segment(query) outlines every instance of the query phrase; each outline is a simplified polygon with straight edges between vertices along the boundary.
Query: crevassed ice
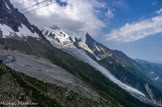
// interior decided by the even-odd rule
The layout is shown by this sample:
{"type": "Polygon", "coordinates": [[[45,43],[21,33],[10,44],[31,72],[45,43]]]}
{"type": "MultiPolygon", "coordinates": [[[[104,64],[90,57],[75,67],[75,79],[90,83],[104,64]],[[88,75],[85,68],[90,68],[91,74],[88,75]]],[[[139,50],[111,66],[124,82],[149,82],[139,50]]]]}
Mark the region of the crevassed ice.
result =
{"type": "MultiPolygon", "coordinates": [[[[75,47],[70,46],[68,47],[60,43],[59,43],[52,38],[51,38],[47,36],[46,35],[47,41],[48,39],[51,43],[52,44],[56,47],[61,49],[69,53],[70,54],[71,54],[81,60],[89,64],[98,70],[109,79],[115,83],[123,89],[126,90],[126,91],[136,95],[137,94],[142,96],[145,97],[145,95],[143,93],[136,89],[125,84],[120,81],[110,73],[107,69],[100,65],[90,57],[88,56],[84,50],[78,49],[74,46],[75,47]]],[[[86,44],[85,41],[85,39],[81,38],[82,39],[83,39],[81,43],[83,43],[78,45],[81,45],[81,47],[87,50],[87,51],[89,50],[86,46],[82,46],[83,45],[82,44],[86,44]]],[[[48,29],[48,34],[51,31],[51,32],[55,32],[56,31],[52,29],[52,30],[50,29],[49,31],[48,29]]],[[[67,35],[70,36],[71,38],[71,35],[67,35]]],[[[60,38],[58,39],[63,39],[61,38],[60,38]]],[[[47,29],[46,30],[47,32],[47,29]]],[[[59,30],[60,32],[60,29],[59,30]]]]}
{"type": "Polygon", "coordinates": [[[107,69],[100,65],[86,54],[85,51],[84,51],[80,49],[71,49],[73,51],[70,51],[70,49],[67,49],[65,50],[67,51],[75,56],[81,60],[89,64],[93,67],[97,69],[98,70],[109,79],[115,83],[123,89],[129,92],[134,94],[138,94],[144,96],[145,98],[145,95],[141,92],[140,91],[125,84],[120,81],[110,73],[107,69]]]}
{"type": "Polygon", "coordinates": [[[80,60],[85,62],[89,64],[93,67],[97,69],[99,71],[106,77],[113,82],[126,91],[134,95],[140,95],[144,97],[146,96],[142,93],[142,92],[138,90],[123,83],[111,74],[107,69],[100,65],[98,63],[88,56],[84,50],[75,48],[65,47],[60,44],[60,45],[55,43],[52,39],[48,39],[51,43],[52,44],[56,47],[61,49],[65,51],[74,56],[80,60]]]}
{"type": "Polygon", "coordinates": [[[79,47],[80,47],[89,52],[95,56],[97,60],[99,60],[101,59],[97,57],[93,52],[87,45],[85,42],[86,42],[86,36],[85,38],[86,33],[82,32],[79,32],[77,33],[65,28],[63,30],[60,28],[56,26],[53,27],[57,27],[55,29],[47,27],[43,27],[42,29],[42,33],[46,36],[46,39],[50,41],[53,40],[53,42],[55,41],[55,46],[57,43],[57,47],[60,43],[61,46],[61,44],[65,47],[72,47],[70,48],[75,47],[73,48],[77,47],[74,45],[75,40],[76,42],[75,38],[77,38],[77,39],[82,41],[78,42],[79,47]],[[53,34],[55,34],[55,38],[54,39],[48,36],[52,33],[53,34]],[[74,41],[72,41],[68,38],[71,37],[71,39],[74,41]],[[56,38],[57,40],[58,38],[59,42],[55,40],[56,38]],[[61,35],[63,34],[66,36],[61,35]]]}

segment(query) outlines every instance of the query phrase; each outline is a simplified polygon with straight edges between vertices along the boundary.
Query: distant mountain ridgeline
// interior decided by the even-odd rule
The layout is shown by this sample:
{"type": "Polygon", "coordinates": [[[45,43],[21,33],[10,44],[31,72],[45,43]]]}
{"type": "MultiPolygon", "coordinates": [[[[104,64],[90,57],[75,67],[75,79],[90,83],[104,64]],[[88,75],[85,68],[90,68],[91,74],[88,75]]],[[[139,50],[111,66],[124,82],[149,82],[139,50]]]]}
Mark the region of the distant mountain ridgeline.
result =
{"type": "Polygon", "coordinates": [[[142,69],[143,73],[153,80],[155,82],[158,84],[160,85],[158,86],[162,86],[162,64],[148,62],[148,61],[137,59],[135,59],[137,63],[139,63],[140,68],[142,69]]]}

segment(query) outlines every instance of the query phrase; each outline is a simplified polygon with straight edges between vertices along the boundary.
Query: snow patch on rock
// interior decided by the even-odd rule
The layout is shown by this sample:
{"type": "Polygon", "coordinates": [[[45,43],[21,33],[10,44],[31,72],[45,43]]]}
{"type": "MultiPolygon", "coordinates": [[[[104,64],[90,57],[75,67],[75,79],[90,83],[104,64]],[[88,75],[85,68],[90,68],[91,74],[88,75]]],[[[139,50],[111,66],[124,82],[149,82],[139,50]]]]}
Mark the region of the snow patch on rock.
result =
{"type": "Polygon", "coordinates": [[[32,33],[25,25],[21,24],[22,27],[19,27],[19,30],[18,35],[25,36],[25,37],[30,36],[34,38],[39,38],[39,35],[36,33],[32,33]]]}
{"type": "Polygon", "coordinates": [[[7,9],[11,11],[11,10],[6,2],[5,3],[5,4],[7,8],[7,9]]]}
{"type": "Polygon", "coordinates": [[[160,80],[159,79],[159,76],[158,76],[153,79],[156,81],[160,80]]]}
{"type": "Polygon", "coordinates": [[[5,38],[10,37],[16,36],[15,35],[19,37],[27,37],[40,38],[38,34],[36,33],[32,33],[24,24],[20,24],[22,25],[18,28],[19,32],[16,32],[13,30],[8,26],[4,24],[0,24],[0,31],[2,31],[2,35],[4,35],[1,37],[5,38]]]}

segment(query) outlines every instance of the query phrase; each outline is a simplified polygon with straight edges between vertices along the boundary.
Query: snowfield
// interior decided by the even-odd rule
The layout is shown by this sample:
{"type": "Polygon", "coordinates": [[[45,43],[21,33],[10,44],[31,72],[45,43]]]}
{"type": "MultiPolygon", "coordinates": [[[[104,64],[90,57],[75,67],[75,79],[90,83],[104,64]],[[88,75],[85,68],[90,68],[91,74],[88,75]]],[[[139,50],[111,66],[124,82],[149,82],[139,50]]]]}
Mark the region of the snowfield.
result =
{"type": "Polygon", "coordinates": [[[3,38],[12,37],[16,35],[16,36],[21,37],[30,37],[28,36],[35,38],[40,38],[38,34],[37,33],[33,33],[23,24],[20,25],[22,26],[18,28],[19,32],[17,32],[13,31],[10,27],[4,24],[0,24],[0,31],[2,31],[2,33],[3,37],[1,38],[3,38]]]}

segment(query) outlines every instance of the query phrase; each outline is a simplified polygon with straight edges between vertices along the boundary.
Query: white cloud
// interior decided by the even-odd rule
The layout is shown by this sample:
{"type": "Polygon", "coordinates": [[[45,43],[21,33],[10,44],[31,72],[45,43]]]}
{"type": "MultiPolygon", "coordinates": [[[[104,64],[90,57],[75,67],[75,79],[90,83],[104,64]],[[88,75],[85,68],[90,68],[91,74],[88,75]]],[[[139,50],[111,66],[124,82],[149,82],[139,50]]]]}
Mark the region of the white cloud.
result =
{"type": "Polygon", "coordinates": [[[152,6],[156,6],[158,3],[158,1],[154,1],[153,3],[152,1],[152,6]]]}
{"type": "Polygon", "coordinates": [[[129,9],[129,6],[122,0],[110,0],[112,6],[123,9],[129,9]]]}
{"type": "Polygon", "coordinates": [[[160,15],[155,17],[154,17],[150,19],[144,20],[134,23],[129,24],[129,23],[126,24],[119,29],[115,29],[110,32],[110,33],[106,35],[107,41],[111,41],[124,42],[129,42],[138,40],[148,36],[160,33],[162,33],[162,16],[160,15]]]}
{"type": "Polygon", "coordinates": [[[114,10],[111,10],[109,7],[106,13],[107,18],[111,19],[112,17],[113,19],[114,15],[112,11],[114,10]]]}
{"type": "Polygon", "coordinates": [[[162,7],[160,10],[156,11],[157,14],[161,14],[162,12],[162,7]]]}
{"type": "MultiPolygon", "coordinates": [[[[46,7],[40,9],[31,13],[27,14],[26,15],[32,23],[37,24],[35,25],[41,26],[45,24],[47,25],[51,25],[55,24],[61,26],[67,27],[73,30],[80,31],[88,32],[93,35],[95,35],[105,26],[103,22],[103,21],[98,18],[96,13],[99,11],[99,8],[105,8],[103,3],[99,2],[96,1],[98,0],[62,0],[62,1],[67,3],[67,5],[65,6],[61,6],[57,3],[55,3],[46,7]]],[[[16,7],[20,9],[30,6],[35,3],[43,1],[44,0],[11,0],[11,1],[14,5],[16,7]]],[[[43,6],[41,5],[38,6],[34,8],[37,8],[43,6]]]]}

